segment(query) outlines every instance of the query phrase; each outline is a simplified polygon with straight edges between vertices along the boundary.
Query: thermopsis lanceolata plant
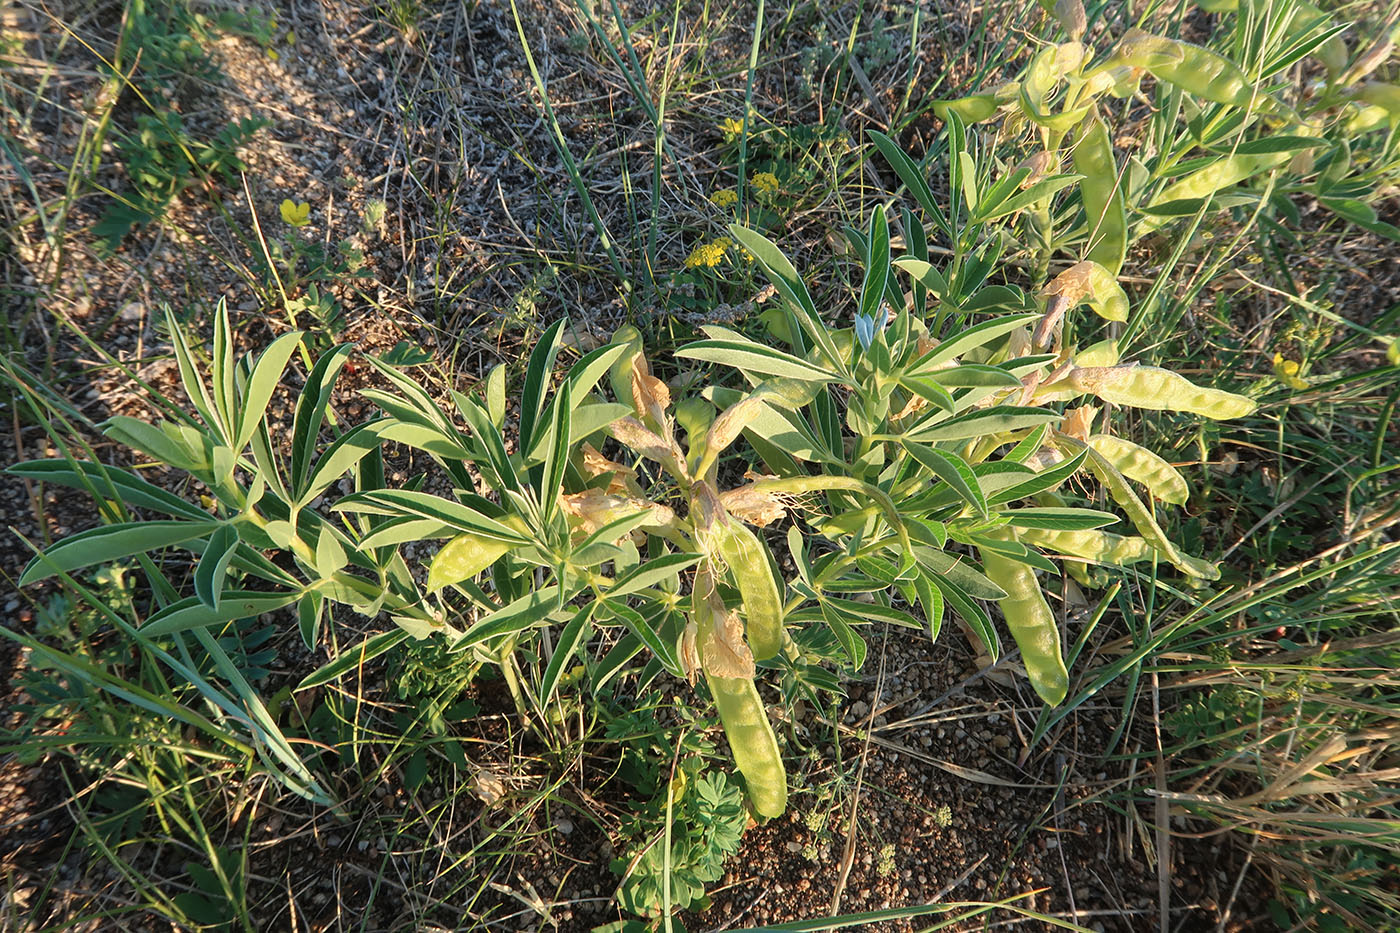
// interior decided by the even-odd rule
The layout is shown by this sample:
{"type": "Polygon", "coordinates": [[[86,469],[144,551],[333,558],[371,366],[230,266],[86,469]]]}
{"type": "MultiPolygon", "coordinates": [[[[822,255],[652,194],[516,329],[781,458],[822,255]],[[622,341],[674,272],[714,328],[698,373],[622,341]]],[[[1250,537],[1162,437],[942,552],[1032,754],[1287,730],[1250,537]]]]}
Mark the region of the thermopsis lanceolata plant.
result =
{"type": "Polygon", "coordinates": [[[394,618],[400,629],[344,654],[306,682],[319,683],[405,637],[437,634],[500,665],[523,714],[539,713],[550,702],[566,667],[581,656],[599,686],[646,648],[649,673],[706,679],[756,813],[773,817],[785,809],[785,772],[757,685],[758,665],[798,670],[814,629],[827,629],[856,668],[866,655],[859,629],[875,619],[937,632],[950,609],[993,657],[1001,642],[982,601],[999,602],[1033,688],[1048,704],[1060,703],[1069,685],[1057,625],[1033,573],[1056,570],[1040,549],[1079,561],[1119,564],[1162,558],[1191,576],[1214,577],[1214,567],[1179,550],[1156,523],[1141,494],[1180,503],[1185,482],[1170,465],[1125,440],[1090,432],[1091,408],[1061,413],[1057,403],[1089,395],[1115,403],[1230,418],[1253,409],[1246,398],[1196,386],[1165,370],[1119,364],[1111,343],[1078,350],[1061,344],[1061,321],[1081,305],[1116,318],[1127,300],[1111,276],[1090,262],[1070,268],[1035,299],[1012,287],[980,284],[965,266],[952,285],[918,246],[892,263],[886,216],[878,209],[856,241],[864,252],[864,285],[850,327],[827,327],[795,270],[770,241],[740,226],[732,232],[757,259],[785,301],[772,323],[786,351],[717,326],[676,356],[735,369],[743,382],[677,401],[651,371],[634,332],[585,355],[549,390],[565,322],[551,326],[529,359],[517,420],[509,424],[505,372],[498,367],[475,394],[452,393],[448,413],[405,373],[373,360],[391,390],[364,391],[385,416],[349,428],[328,419],[332,387],[349,347],[326,353],[307,376],[285,450],[264,414],[301,335],[282,336],[255,361],[233,359],[227,314],[219,310],[207,385],[177,325],[170,323],[182,377],[198,417],[154,426],[124,417],[106,423],[109,436],[200,479],[210,490],[211,508],[197,509],[132,474],[82,463],[36,462],[14,468],[23,475],[82,488],[170,518],[109,525],[65,539],[34,560],[22,582],[169,547],[194,553],[193,595],[166,600],[139,629],[147,639],[201,633],[250,615],[294,606],[305,642],[316,645],[327,601],[394,618]],[[378,446],[388,440],[430,453],[455,488],[451,496],[384,486],[378,446]],[[1100,481],[1138,534],[1105,531],[1119,516],[1075,505],[1055,491],[1084,466],[1100,481]],[[400,544],[445,538],[421,585],[399,552],[400,544]],[[792,513],[785,540],[795,571],[783,580],[762,528],[792,513]],[[741,436],[766,471],[726,481],[741,436]],[[317,504],[348,471],[356,488],[326,511],[317,504]],[[620,630],[600,659],[587,655],[599,627],[620,630]]]}

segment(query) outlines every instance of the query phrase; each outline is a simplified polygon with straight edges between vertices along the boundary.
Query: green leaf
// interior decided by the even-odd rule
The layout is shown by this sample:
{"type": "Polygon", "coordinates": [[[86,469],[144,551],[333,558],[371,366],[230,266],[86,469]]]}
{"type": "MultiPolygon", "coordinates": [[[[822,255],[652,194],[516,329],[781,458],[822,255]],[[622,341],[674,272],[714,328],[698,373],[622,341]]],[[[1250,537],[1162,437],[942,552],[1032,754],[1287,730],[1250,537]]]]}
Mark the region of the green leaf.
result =
{"type": "Polygon", "coordinates": [[[675,653],[674,645],[660,635],[652,622],[622,602],[604,598],[599,600],[600,607],[624,625],[634,637],[638,638],[653,654],[666,670],[675,677],[684,678],[686,674],[675,653]]]}
{"type": "Polygon", "coordinates": [[[971,468],[961,457],[952,453],[905,439],[901,442],[905,450],[936,476],[947,484],[983,518],[987,517],[988,506],[971,468]]]}
{"type": "Polygon", "coordinates": [[[388,419],[377,419],[356,427],[342,435],[317,459],[315,468],[295,504],[299,508],[307,505],[381,444],[381,428],[388,419]]]}
{"type": "Polygon", "coordinates": [[[317,592],[306,592],[298,602],[298,628],[304,645],[309,649],[314,649],[317,644],[323,616],[326,599],[323,593],[317,592]]]}
{"type": "Polygon", "coordinates": [[[997,505],[1036,495],[1041,492],[1057,487],[1075,473],[1082,466],[1087,455],[1082,451],[1073,457],[1061,463],[1037,473],[1035,477],[1009,487],[989,496],[989,505],[997,505]]]}
{"type": "Polygon", "coordinates": [[[281,382],[286,365],[299,346],[302,336],[302,331],[294,331],[277,338],[260,356],[249,379],[237,416],[237,434],[231,447],[240,454],[248,444],[257,428],[277,387],[281,382]]]}
{"type": "Polygon", "coordinates": [[[701,555],[689,553],[675,553],[661,556],[641,563],[616,579],[606,592],[606,597],[615,600],[643,589],[654,586],[666,580],[675,580],[679,572],[695,564],[701,559],[701,555]]]}
{"type": "Polygon", "coordinates": [[[208,514],[173,494],[125,470],[87,461],[70,462],[55,459],[23,462],[8,468],[5,473],[40,482],[50,483],[89,492],[99,497],[119,499],[129,506],[202,521],[209,520],[208,514]]]}
{"type": "Polygon", "coordinates": [[[564,479],[569,463],[571,417],[573,413],[573,386],[566,380],[556,395],[554,409],[554,418],[551,425],[552,442],[546,452],[542,484],[538,491],[546,516],[552,515],[557,507],[557,499],[563,487],[564,479]]]}
{"type": "Polygon", "coordinates": [[[890,272],[890,247],[888,225],[883,209],[877,205],[872,211],[868,230],[865,263],[866,267],[859,308],[862,315],[878,322],[880,307],[884,299],[890,272]]]}
{"type": "Polygon", "coordinates": [[[435,520],[463,532],[469,532],[515,544],[531,544],[532,540],[514,529],[469,506],[440,497],[413,490],[375,490],[352,494],[336,502],[332,510],[396,516],[408,516],[435,520]]]}
{"type": "Polygon", "coordinates": [[[188,543],[209,535],[221,526],[217,521],[157,521],[124,523],[102,526],[67,537],[33,559],[24,570],[18,582],[21,587],[63,573],[151,551],[188,543]]]}
{"type": "Polygon", "coordinates": [[[118,415],[110,418],[99,427],[104,435],[117,442],[140,452],[163,464],[189,472],[197,472],[207,465],[201,451],[192,450],[183,437],[175,437],[160,428],[131,417],[118,415]]]}
{"type": "Polygon", "coordinates": [[[561,677],[565,671],[565,666],[579,651],[585,645],[592,630],[591,619],[596,603],[589,603],[578,610],[556,639],[554,648],[538,689],[541,704],[548,704],[553,697],[561,677]]]}
{"type": "Polygon", "coordinates": [[[524,449],[529,449],[535,440],[536,420],[544,408],[544,389],[555,362],[561,341],[561,333],[567,319],[561,318],[545,330],[530,355],[521,400],[519,420],[519,435],[524,449]]]}
{"type": "Polygon", "coordinates": [[[923,175],[921,168],[906,155],[894,141],[884,134],[873,130],[867,130],[868,134],[923,210],[929,217],[950,240],[953,235],[952,228],[933,195],[923,175]]]}
{"type": "Polygon", "coordinates": [[[167,330],[170,335],[183,387],[195,408],[207,425],[214,429],[219,426],[218,416],[204,383],[194,365],[193,358],[181,324],[175,316],[173,308],[166,307],[166,320],[167,330]]]}
{"type": "Polygon", "coordinates": [[[483,617],[463,634],[452,646],[455,652],[509,634],[520,632],[539,624],[553,611],[557,604],[558,586],[551,585],[530,592],[505,606],[483,617]]]}
{"type": "Polygon", "coordinates": [[[960,592],[978,599],[998,600],[1006,597],[1006,592],[971,565],[967,558],[960,555],[951,555],[940,549],[918,545],[914,547],[914,555],[918,564],[935,577],[948,580],[958,587],[960,592]]]}
{"type": "Polygon", "coordinates": [[[868,650],[865,642],[854,629],[853,624],[862,624],[863,620],[858,617],[851,617],[827,600],[822,600],[820,608],[822,617],[851,663],[853,670],[858,671],[863,665],[868,650]]]}
{"type": "Polygon", "coordinates": [[[702,340],[685,345],[675,352],[676,357],[693,359],[730,366],[745,372],[824,383],[835,381],[839,378],[836,373],[813,364],[785,352],[753,342],[745,343],[721,340],[702,340]]]}
{"type": "Polygon", "coordinates": [[[452,525],[438,520],[410,517],[398,517],[385,522],[359,541],[358,547],[362,552],[400,544],[455,536],[459,530],[452,525]]]}
{"type": "MultiPolygon", "coordinates": [[[[1004,316],[972,326],[947,339],[915,362],[910,369],[911,374],[930,375],[938,371],[938,367],[973,349],[981,347],[1038,318],[1040,314],[1029,312],[1004,316]]],[[[906,265],[906,260],[898,260],[896,266],[906,265]]]]}
{"type": "Polygon", "coordinates": [[[1018,527],[1066,531],[1096,529],[1115,524],[1119,521],[1119,517],[1113,513],[1081,508],[1029,507],[1008,510],[1000,514],[1011,524],[1018,527]]]}
{"type": "Polygon", "coordinates": [[[985,214],[980,213],[974,219],[974,223],[987,223],[1001,218],[1031,206],[1038,202],[1050,197],[1059,191],[1083,179],[1084,175],[1074,174],[1060,174],[1046,178],[995,206],[990,207],[985,214]]]}
{"type": "Polygon", "coordinates": [[[737,241],[755,257],[775,287],[788,303],[802,328],[812,340],[830,365],[844,375],[845,365],[827,327],[818,314],[814,303],[804,283],[791,263],[776,245],[761,234],[738,224],[731,224],[729,230],[737,241]]]}
{"type": "Polygon", "coordinates": [[[274,593],[231,590],[222,594],[219,610],[215,610],[202,603],[197,596],[189,597],[167,606],[149,617],[139,630],[143,636],[153,637],[215,626],[277,610],[297,600],[300,593],[274,593]]]}
{"type": "Polygon", "coordinates": [[[926,377],[947,388],[994,387],[999,388],[1022,388],[1021,380],[1007,370],[994,366],[965,363],[935,372],[926,377]]]}
{"type": "Polygon", "coordinates": [[[302,491],[317,447],[318,436],[328,410],[335,381],[354,349],[353,345],[344,345],[322,356],[313,368],[304,385],[295,410],[292,436],[291,487],[295,491],[302,491]]]}
{"type": "Polygon", "coordinates": [[[364,640],[357,645],[344,651],[333,660],[314,671],[300,682],[295,689],[300,691],[330,683],[349,671],[359,668],[380,655],[396,647],[410,637],[406,630],[396,629],[374,635],[364,640]]]}
{"type": "Polygon", "coordinates": [[[1014,431],[1060,420],[1063,415],[1043,409],[1001,405],[979,410],[951,419],[930,424],[919,423],[904,434],[904,440],[932,442],[977,438],[1014,431]]]}
{"type": "Polygon", "coordinates": [[[238,548],[239,538],[235,525],[222,523],[213,533],[195,570],[194,583],[196,594],[203,604],[214,610],[218,610],[221,592],[229,564],[238,548]]]}

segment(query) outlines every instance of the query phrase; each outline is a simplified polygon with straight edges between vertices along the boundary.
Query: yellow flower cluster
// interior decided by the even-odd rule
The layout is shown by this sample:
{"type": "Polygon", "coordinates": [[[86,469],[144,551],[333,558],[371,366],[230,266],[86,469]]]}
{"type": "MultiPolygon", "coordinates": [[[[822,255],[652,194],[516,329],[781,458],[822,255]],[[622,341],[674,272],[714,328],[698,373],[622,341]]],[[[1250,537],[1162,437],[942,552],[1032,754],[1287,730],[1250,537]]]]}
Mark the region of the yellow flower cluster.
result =
{"type": "Polygon", "coordinates": [[[714,192],[710,197],[710,201],[717,207],[724,208],[732,206],[736,204],[738,199],[737,192],[731,188],[726,188],[714,192]]]}
{"type": "Polygon", "coordinates": [[[734,118],[727,118],[718,123],[718,128],[728,137],[736,137],[743,132],[743,125],[742,121],[734,118]]]}
{"type": "Polygon", "coordinates": [[[1273,367],[1276,377],[1283,383],[1294,390],[1302,390],[1309,387],[1309,383],[1300,376],[1301,366],[1299,362],[1286,359],[1281,354],[1276,352],[1273,358],[1273,367]]]}
{"type": "Polygon", "coordinates": [[[691,252],[685,262],[686,268],[712,268],[719,265],[731,245],[730,238],[720,237],[708,243],[697,245],[691,252]]]}
{"type": "Polygon", "coordinates": [[[762,198],[771,198],[776,194],[779,188],[778,178],[772,172],[759,172],[752,177],[751,183],[758,196],[762,198]]]}

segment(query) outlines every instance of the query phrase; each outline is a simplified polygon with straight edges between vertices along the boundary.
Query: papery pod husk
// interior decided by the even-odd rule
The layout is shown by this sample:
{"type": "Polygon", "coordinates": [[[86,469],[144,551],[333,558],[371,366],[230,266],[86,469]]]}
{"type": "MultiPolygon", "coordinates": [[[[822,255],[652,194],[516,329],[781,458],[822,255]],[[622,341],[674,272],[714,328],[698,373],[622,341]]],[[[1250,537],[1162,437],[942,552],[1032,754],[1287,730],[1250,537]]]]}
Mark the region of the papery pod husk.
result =
{"type": "Polygon", "coordinates": [[[1042,294],[1049,296],[1059,296],[1068,299],[1071,308],[1086,302],[1096,314],[1107,320],[1119,322],[1126,321],[1129,309],[1129,301],[1115,274],[1100,263],[1090,260],[1083,260],[1061,273],[1043,289],[1042,294]]]}
{"type": "Polygon", "coordinates": [[[705,645],[713,643],[718,612],[723,608],[716,605],[711,575],[702,569],[696,576],[692,600],[700,662],[731,748],[737,768],[744,777],[750,801],[755,813],[766,818],[778,817],[785,811],[787,794],[786,778],[776,737],[752,677],[725,677],[712,672],[713,659],[706,653],[705,645]]]}
{"type": "Polygon", "coordinates": [[[1126,477],[1145,486],[1157,498],[1176,505],[1185,505],[1189,495],[1189,488],[1183,476],[1168,462],[1153,452],[1125,439],[1109,435],[1097,434],[1087,438],[1088,444],[1106,459],[1126,477]]]}

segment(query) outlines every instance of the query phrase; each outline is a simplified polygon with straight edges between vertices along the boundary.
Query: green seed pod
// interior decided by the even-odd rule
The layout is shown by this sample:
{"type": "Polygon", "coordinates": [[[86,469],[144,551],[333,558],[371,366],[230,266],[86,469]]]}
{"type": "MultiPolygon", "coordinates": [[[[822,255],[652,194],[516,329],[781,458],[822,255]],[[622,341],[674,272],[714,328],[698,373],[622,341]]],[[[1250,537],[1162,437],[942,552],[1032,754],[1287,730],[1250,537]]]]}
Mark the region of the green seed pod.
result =
{"type": "Polygon", "coordinates": [[[714,603],[713,580],[708,571],[702,569],[697,572],[692,596],[694,620],[697,626],[696,641],[699,646],[700,660],[738,769],[745,779],[749,797],[755,813],[770,818],[779,816],[785,811],[787,791],[785,774],[776,738],[752,677],[724,677],[711,671],[717,660],[711,657],[706,646],[714,644],[718,608],[714,603]]]}
{"type": "Polygon", "coordinates": [[[468,533],[464,533],[453,538],[437,552],[430,564],[427,583],[427,587],[430,592],[473,578],[491,566],[512,547],[511,543],[468,533]]]}
{"type": "Polygon", "coordinates": [[[1057,530],[1024,528],[1017,531],[1022,543],[1033,544],[1056,553],[1092,562],[1117,566],[1127,566],[1151,559],[1159,553],[1143,538],[1135,536],[1125,536],[1099,530],[1057,530]]]}
{"type": "Polygon", "coordinates": [[[774,575],[766,545],[758,536],[739,521],[726,515],[724,521],[716,524],[713,538],[718,557],[725,564],[741,595],[749,644],[756,659],[765,660],[776,655],[782,647],[783,605],[780,586],[774,575]]]}
{"type": "Polygon", "coordinates": [[[1088,226],[1088,248],[1084,255],[1086,259],[1096,262],[1116,278],[1120,271],[1126,254],[1127,238],[1126,209],[1112,147],[1105,125],[1097,116],[1088,121],[1073,152],[1074,171],[1085,176],[1079,186],[1088,226]]]}
{"type": "Polygon", "coordinates": [[[643,349],[641,333],[633,325],[627,324],[620,327],[614,334],[610,342],[614,345],[623,344],[629,347],[609,368],[609,382],[617,401],[626,404],[632,402],[632,362],[643,349]]]}
{"type": "Polygon", "coordinates": [[[1158,79],[1175,85],[1192,95],[1209,101],[1241,107],[1248,106],[1254,97],[1254,91],[1241,70],[1230,60],[1212,51],[1184,42],[1150,34],[1132,27],[1125,34],[1113,59],[1150,71],[1158,79]]]}
{"type": "Polygon", "coordinates": [[[1152,494],[1163,501],[1183,506],[1190,494],[1186,481],[1172,465],[1151,451],[1124,439],[1097,433],[1088,439],[1088,443],[1126,477],[1147,487],[1152,494]]]}
{"type": "Polygon", "coordinates": [[[1124,365],[1107,367],[1086,367],[1073,369],[1064,380],[1070,388],[1097,396],[1104,401],[1120,405],[1150,410],[1165,410],[1194,413],[1217,421],[1250,415],[1257,407],[1257,403],[1243,396],[1217,389],[1198,387],[1177,373],[1153,367],[1124,365]]]}
{"type": "MultiPolygon", "coordinates": [[[[1291,160],[1294,153],[1286,151],[1267,153],[1236,154],[1225,156],[1203,168],[1189,174],[1162,190],[1150,201],[1148,208],[1180,200],[1191,200],[1205,198],[1263,172],[1273,169],[1291,160]]],[[[1171,217],[1148,215],[1143,221],[1144,230],[1155,230],[1169,221],[1171,217]]]]}
{"type": "Polygon", "coordinates": [[[1116,366],[1120,360],[1120,351],[1116,341],[1112,339],[1105,339],[1080,350],[1075,354],[1074,361],[1077,366],[1086,367],[1097,367],[1116,366]]]}
{"type": "Polygon", "coordinates": [[[1061,644],[1058,626],[1030,566],[1002,555],[988,548],[979,548],[984,571],[989,580],[1001,587],[1008,595],[999,601],[1007,626],[1021,652],[1022,660],[1033,688],[1047,705],[1056,706],[1063,702],[1068,689],[1068,674],[1061,652],[1061,644]]]}
{"type": "Polygon", "coordinates": [[[1174,545],[1154,519],[1151,512],[1133,492],[1126,479],[1110,462],[1093,448],[1060,435],[1056,441],[1074,448],[1087,450],[1087,464],[1111,496],[1127,514],[1130,520],[1147,542],[1161,552],[1162,556],[1187,575],[1208,580],[1219,579],[1220,569],[1209,562],[1184,553],[1174,545]]]}
{"type": "Polygon", "coordinates": [[[1046,101],[1056,86],[1065,76],[1078,71],[1085,58],[1085,47],[1076,41],[1044,48],[1033,57],[1020,88],[1019,95],[1023,111],[1027,117],[1036,123],[1058,132],[1065,132],[1077,125],[1094,106],[1091,98],[1070,112],[1050,113],[1046,101]]]}

